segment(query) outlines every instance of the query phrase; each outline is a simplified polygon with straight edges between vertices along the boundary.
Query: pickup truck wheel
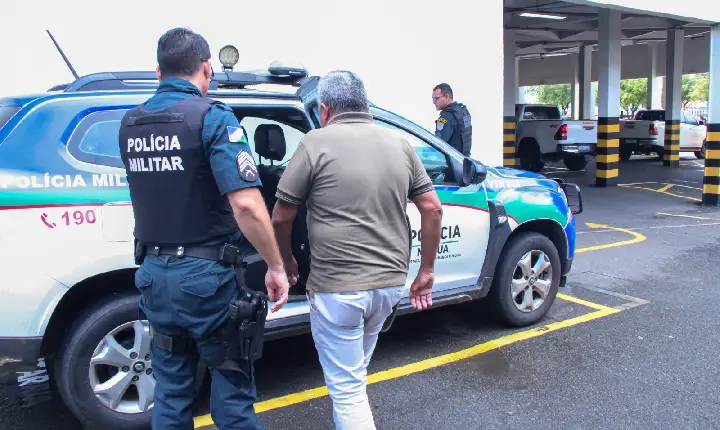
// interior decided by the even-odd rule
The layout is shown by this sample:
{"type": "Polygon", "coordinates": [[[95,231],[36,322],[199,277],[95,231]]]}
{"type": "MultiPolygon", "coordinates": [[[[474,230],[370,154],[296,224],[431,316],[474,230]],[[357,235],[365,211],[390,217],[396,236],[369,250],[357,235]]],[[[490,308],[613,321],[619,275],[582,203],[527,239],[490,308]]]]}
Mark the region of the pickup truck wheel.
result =
{"type": "Polygon", "coordinates": [[[629,147],[620,146],[619,151],[619,159],[623,161],[626,161],[630,159],[633,153],[633,149],[629,147]]]}
{"type": "Polygon", "coordinates": [[[535,173],[539,173],[544,167],[544,163],[541,158],[541,154],[537,143],[533,141],[526,141],[521,143],[518,155],[520,163],[520,168],[535,173]]]}
{"type": "Polygon", "coordinates": [[[700,151],[695,151],[694,154],[698,159],[705,159],[706,153],[706,143],[704,140],[702,147],[700,151]]]}
{"type": "Polygon", "coordinates": [[[578,171],[584,169],[588,163],[584,155],[575,155],[571,156],[566,156],[563,161],[565,165],[569,170],[574,171],[578,171]]]}
{"type": "Polygon", "coordinates": [[[523,232],[512,238],[506,245],[501,254],[491,289],[488,295],[492,311],[502,323],[516,327],[531,325],[543,318],[554,301],[561,279],[561,265],[558,252],[551,240],[542,234],[531,232],[523,232]]]}

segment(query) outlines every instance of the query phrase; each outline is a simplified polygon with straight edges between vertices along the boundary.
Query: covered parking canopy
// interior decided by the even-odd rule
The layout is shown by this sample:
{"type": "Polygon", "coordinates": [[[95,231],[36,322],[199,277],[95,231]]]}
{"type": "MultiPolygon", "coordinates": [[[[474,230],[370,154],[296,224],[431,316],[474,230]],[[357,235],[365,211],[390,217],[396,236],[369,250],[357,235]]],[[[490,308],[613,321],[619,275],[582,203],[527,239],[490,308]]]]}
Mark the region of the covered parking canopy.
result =
{"type": "Polygon", "coordinates": [[[685,0],[680,6],[653,2],[624,1],[622,6],[608,2],[533,0],[504,0],[504,165],[513,166],[517,163],[514,131],[515,105],[518,100],[518,86],[570,83],[573,89],[573,117],[577,119],[594,119],[597,115],[598,127],[596,186],[612,186],[619,176],[619,149],[620,79],[648,77],[648,106],[659,108],[660,101],[665,98],[666,122],[664,166],[679,167],[679,132],[681,113],[681,78],[683,74],[711,72],[704,199],[706,203],[717,205],[720,191],[720,136],[714,133],[720,130],[720,69],[718,20],[720,12],[706,2],[694,0],[685,0]],[[595,115],[592,85],[593,80],[598,82],[598,111],[595,115]],[[666,76],[664,98],[656,78],[666,76]],[[654,10],[642,10],[645,4],[654,10]]]}

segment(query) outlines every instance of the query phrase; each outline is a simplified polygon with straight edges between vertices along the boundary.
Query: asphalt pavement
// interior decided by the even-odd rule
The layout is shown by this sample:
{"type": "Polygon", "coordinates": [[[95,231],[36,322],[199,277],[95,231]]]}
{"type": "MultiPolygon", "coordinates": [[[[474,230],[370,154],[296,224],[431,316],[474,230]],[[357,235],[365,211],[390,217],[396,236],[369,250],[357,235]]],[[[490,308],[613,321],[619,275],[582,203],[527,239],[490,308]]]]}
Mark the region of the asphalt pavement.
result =
{"type": "MultiPolygon", "coordinates": [[[[720,351],[714,336],[719,330],[716,281],[720,276],[720,209],[699,206],[702,184],[702,161],[683,154],[680,168],[666,168],[656,159],[634,159],[620,164],[620,185],[609,189],[595,188],[592,163],[585,172],[570,172],[552,165],[544,173],[578,183],[582,187],[585,211],[577,217],[579,251],[568,281],[545,320],[535,327],[511,330],[493,323],[479,302],[443,308],[397,318],[392,330],[381,335],[370,369],[369,396],[378,429],[473,429],[720,428],[720,419],[714,411],[720,392],[720,378],[716,363],[720,351]]],[[[310,335],[269,342],[257,370],[260,416],[267,429],[332,429],[332,404],[322,390],[324,382],[310,335]]],[[[0,374],[0,429],[79,429],[52,389],[51,377],[42,367],[30,374],[0,374]]],[[[209,423],[207,386],[196,405],[197,426],[209,423]]]]}

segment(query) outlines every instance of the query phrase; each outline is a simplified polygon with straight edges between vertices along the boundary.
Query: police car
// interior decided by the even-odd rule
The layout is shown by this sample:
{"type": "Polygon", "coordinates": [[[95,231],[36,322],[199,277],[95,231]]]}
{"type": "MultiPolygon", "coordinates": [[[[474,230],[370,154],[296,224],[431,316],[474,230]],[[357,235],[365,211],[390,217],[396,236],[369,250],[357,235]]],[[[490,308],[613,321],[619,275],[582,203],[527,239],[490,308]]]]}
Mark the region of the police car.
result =
{"type": "MultiPolygon", "coordinates": [[[[79,420],[112,428],[148,428],[153,402],[154,379],[148,349],[150,334],[146,321],[138,320],[138,293],[134,285],[133,214],[118,145],[119,122],[126,111],[149,98],[157,85],[155,72],[112,72],[86,75],[46,93],[0,98],[0,361],[0,372],[34,367],[42,357],[51,368],[62,399],[79,420]]],[[[518,169],[488,166],[460,154],[429,131],[394,113],[373,105],[370,111],[376,123],[409,137],[427,170],[444,207],[432,307],[485,299],[499,319],[510,326],[526,326],[539,322],[550,308],[571,267],[575,250],[575,218],[583,206],[577,186],[518,169]]],[[[231,63],[214,75],[209,95],[230,106],[245,129],[259,169],[268,208],[272,209],[277,182],[303,135],[320,126],[316,96],[317,77],[307,75],[307,70],[275,63],[264,72],[233,72],[231,63]],[[256,88],[261,84],[273,84],[292,91],[267,91],[256,88]]],[[[267,316],[267,340],[309,332],[308,306],[302,281],[291,289],[292,299],[278,312],[267,316]]],[[[293,232],[293,248],[304,280],[309,269],[309,248],[302,210],[293,232]]],[[[410,285],[420,265],[420,215],[410,201],[407,211],[412,227],[412,252],[406,288],[410,285]]],[[[248,286],[264,291],[265,264],[248,244],[248,286]]],[[[394,317],[413,312],[406,293],[394,317]]]]}

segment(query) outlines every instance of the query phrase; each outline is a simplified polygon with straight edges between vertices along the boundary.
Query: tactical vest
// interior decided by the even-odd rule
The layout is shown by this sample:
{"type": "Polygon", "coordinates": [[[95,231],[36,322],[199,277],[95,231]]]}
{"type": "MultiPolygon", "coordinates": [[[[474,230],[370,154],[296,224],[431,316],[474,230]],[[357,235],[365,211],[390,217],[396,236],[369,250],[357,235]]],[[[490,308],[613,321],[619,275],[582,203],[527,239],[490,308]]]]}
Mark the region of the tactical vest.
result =
{"type": "Polygon", "coordinates": [[[469,157],[470,151],[472,144],[472,129],[471,116],[468,110],[464,104],[456,102],[454,102],[445,109],[445,111],[450,112],[456,120],[456,127],[455,132],[460,138],[460,147],[456,148],[464,155],[469,157]]]}
{"type": "Polygon", "coordinates": [[[235,232],[239,229],[227,198],[219,193],[202,139],[203,119],[215,100],[203,97],[191,97],[158,112],[149,112],[141,105],[128,111],[122,119],[119,135],[121,157],[126,169],[135,220],[134,236],[137,240],[148,245],[173,246],[186,246],[235,232]]]}

